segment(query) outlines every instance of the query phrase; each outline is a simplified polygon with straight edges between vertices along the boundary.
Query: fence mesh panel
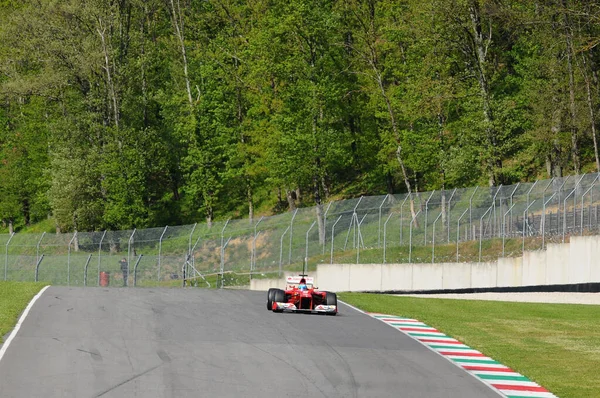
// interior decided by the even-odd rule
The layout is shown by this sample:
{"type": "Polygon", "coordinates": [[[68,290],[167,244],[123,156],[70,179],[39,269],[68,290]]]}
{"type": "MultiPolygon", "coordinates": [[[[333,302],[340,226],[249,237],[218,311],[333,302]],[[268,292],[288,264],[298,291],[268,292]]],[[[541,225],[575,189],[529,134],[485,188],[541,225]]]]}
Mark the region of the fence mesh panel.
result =
{"type": "Polygon", "coordinates": [[[247,283],[252,278],[301,272],[306,266],[312,272],[318,264],[337,263],[420,263],[443,262],[489,262],[501,257],[521,256],[523,251],[542,250],[550,244],[568,242],[571,236],[597,234],[599,230],[600,194],[600,174],[593,173],[498,187],[477,187],[406,194],[372,196],[332,202],[309,208],[301,208],[278,215],[251,219],[241,219],[133,230],[66,233],[32,233],[0,234],[0,274],[5,280],[24,281],[36,280],[75,286],[98,286],[102,283],[111,286],[181,286],[184,280],[196,280],[199,286],[224,286],[247,283]]]}

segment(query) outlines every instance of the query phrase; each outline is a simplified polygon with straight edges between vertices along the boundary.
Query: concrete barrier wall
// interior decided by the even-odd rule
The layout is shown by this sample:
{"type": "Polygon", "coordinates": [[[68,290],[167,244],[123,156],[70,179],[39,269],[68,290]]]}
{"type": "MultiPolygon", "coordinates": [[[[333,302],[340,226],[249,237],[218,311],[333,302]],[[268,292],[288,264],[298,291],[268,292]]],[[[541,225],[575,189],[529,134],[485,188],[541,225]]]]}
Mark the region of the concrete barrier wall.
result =
{"type": "Polygon", "coordinates": [[[284,288],[286,283],[286,278],[280,278],[278,279],[252,279],[250,282],[250,289],[260,291],[268,291],[269,288],[284,288]]]}
{"type": "MultiPolygon", "coordinates": [[[[546,251],[525,252],[523,256],[512,258],[501,258],[494,262],[478,263],[424,263],[402,264],[323,264],[317,266],[315,283],[321,290],[340,291],[393,291],[451,290],[472,288],[511,287],[572,284],[594,282],[600,282],[600,236],[588,236],[586,237],[571,237],[570,243],[560,244],[548,244],[546,251]]],[[[252,280],[251,290],[267,290],[271,287],[281,287],[285,285],[285,279],[269,280],[252,280]]]]}
{"type": "Polygon", "coordinates": [[[391,290],[413,290],[413,280],[412,271],[415,264],[386,264],[381,267],[381,278],[382,276],[381,288],[376,290],[388,291],[391,290]]]}
{"type": "Polygon", "coordinates": [[[485,262],[483,263],[475,263],[471,265],[471,286],[477,286],[482,288],[497,287],[497,266],[496,262],[485,262]]]}

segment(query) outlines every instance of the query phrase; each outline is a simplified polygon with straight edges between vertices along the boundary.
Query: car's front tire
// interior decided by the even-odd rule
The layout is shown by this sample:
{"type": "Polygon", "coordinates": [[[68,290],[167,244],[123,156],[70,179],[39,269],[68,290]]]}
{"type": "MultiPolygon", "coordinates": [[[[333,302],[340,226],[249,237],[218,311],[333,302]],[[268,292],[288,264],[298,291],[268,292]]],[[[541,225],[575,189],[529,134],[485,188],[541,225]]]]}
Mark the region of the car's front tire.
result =
{"type": "Polygon", "coordinates": [[[268,310],[272,310],[273,296],[274,292],[279,289],[274,288],[270,288],[268,291],[267,302],[267,308],[268,310]]]}
{"type": "MultiPolygon", "coordinates": [[[[325,304],[328,305],[335,305],[337,309],[337,295],[334,293],[330,292],[326,292],[325,297],[325,304]]],[[[337,310],[336,312],[327,313],[327,315],[330,315],[334,316],[337,314],[337,310]]]]}
{"type": "MultiPolygon", "coordinates": [[[[280,289],[274,289],[273,293],[272,294],[272,302],[285,302],[285,291],[284,291],[280,289]]],[[[282,310],[274,310],[272,311],[278,312],[282,312],[282,310]]]]}

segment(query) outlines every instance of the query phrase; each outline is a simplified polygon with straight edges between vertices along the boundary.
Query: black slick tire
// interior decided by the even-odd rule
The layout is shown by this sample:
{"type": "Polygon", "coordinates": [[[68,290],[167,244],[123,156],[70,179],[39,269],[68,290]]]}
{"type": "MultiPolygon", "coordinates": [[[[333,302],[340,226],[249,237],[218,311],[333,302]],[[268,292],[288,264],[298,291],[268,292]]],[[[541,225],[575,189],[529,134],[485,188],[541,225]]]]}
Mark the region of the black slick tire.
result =
{"type": "MultiPolygon", "coordinates": [[[[285,291],[284,291],[280,289],[275,289],[273,293],[272,300],[272,302],[285,302],[285,291]]],[[[282,310],[272,310],[275,312],[282,312],[282,310]]]]}
{"type": "Polygon", "coordinates": [[[273,296],[274,292],[279,289],[274,288],[270,288],[268,291],[267,302],[267,308],[268,310],[272,310],[273,296]]]}
{"type": "MultiPolygon", "coordinates": [[[[337,308],[337,295],[334,293],[330,292],[326,292],[325,299],[325,304],[328,305],[335,305],[337,308]]],[[[334,316],[338,313],[336,312],[331,312],[326,314],[328,315],[334,316]]]]}

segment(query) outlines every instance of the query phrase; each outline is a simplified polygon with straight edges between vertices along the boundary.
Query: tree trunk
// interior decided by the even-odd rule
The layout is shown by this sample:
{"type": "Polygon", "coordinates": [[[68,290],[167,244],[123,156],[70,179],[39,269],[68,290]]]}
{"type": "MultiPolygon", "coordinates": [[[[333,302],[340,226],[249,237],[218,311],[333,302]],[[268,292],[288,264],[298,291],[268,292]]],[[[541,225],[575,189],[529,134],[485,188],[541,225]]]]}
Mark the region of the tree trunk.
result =
{"type": "Polygon", "coordinates": [[[210,229],[212,228],[214,216],[214,212],[212,206],[208,206],[207,205],[206,214],[207,227],[210,229]]]}
{"type": "Polygon", "coordinates": [[[590,117],[591,133],[593,140],[595,159],[597,172],[600,172],[600,160],[598,150],[597,136],[596,131],[594,106],[592,96],[591,83],[588,75],[586,65],[587,65],[585,53],[582,57],[583,63],[582,73],[585,81],[586,86],[587,100],[588,108],[590,113],[590,117]]]}
{"type": "Polygon", "coordinates": [[[176,35],[178,39],[180,44],[183,63],[184,75],[189,104],[191,108],[193,105],[193,100],[191,92],[191,86],[188,71],[188,64],[185,44],[183,16],[182,15],[179,0],[176,0],[178,6],[175,6],[174,0],[170,0],[172,15],[172,19],[176,35]]]}
{"type": "Polygon", "coordinates": [[[253,200],[252,189],[250,182],[248,178],[246,178],[247,194],[247,199],[249,211],[249,222],[252,224],[254,216],[253,200]]]}
{"type": "Polygon", "coordinates": [[[14,225],[13,220],[11,217],[8,222],[9,235],[10,234],[12,235],[14,232],[14,225]]]}
{"type": "Polygon", "coordinates": [[[286,190],[286,197],[288,204],[289,207],[289,211],[294,211],[296,210],[295,197],[295,192],[291,190],[286,190]]]}
{"type": "MultiPolygon", "coordinates": [[[[579,145],[578,131],[576,125],[576,115],[575,92],[574,74],[573,67],[573,54],[572,33],[570,29],[570,22],[566,12],[563,15],[565,34],[566,32],[567,59],[567,63],[569,78],[569,105],[570,115],[571,145],[572,143],[571,151],[573,166],[575,174],[579,174],[581,166],[580,163],[579,145]]],[[[563,0],[563,5],[566,9],[566,1],[563,0]]]]}
{"type": "Polygon", "coordinates": [[[492,108],[490,91],[487,77],[486,68],[487,48],[491,40],[491,33],[485,44],[484,35],[482,29],[479,5],[478,1],[472,1],[469,7],[472,29],[472,37],[473,41],[476,65],[475,73],[478,80],[483,107],[483,112],[485,127],[487,145],[490,152],[487,157],[486,166],[489,178],[489,186],[494,186],[498,184],[497,169],[502,167],[497,151],[498,144],[497,139],[497,132],[493,125],[494,117],[492,108]]]}
{"type": "Polygon", "coordinates": [[[380,91],[385,101],[392,128],[397,145],[396,152],[396,158],[400,166],[405,185],[409,196],[412,219],[416,219],[416,215],[414,207],[414,200],[412,196],[412,189],[403,160],[400,134],[397,125],[395,115],[383,83],[382,78],[378,70],[373,66],[374,70],[377,75],[377,79],[380,91]]]}
{"type": "Polygon", "coordinates": [[[106,42],[106,27],[103,26],[102,19],[98,18],[99,27],[97,31],[101,39],[104,58],[105,63],[104,68],[106,73],[107,79],[107,84],[110,97],[110,101],[112,104],[113,120],[116,128],[119,129],[119,118],[118,103],[112,75],[111,72],[110,60],[107,43],[106,42]]]}

